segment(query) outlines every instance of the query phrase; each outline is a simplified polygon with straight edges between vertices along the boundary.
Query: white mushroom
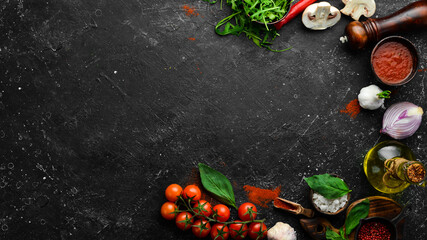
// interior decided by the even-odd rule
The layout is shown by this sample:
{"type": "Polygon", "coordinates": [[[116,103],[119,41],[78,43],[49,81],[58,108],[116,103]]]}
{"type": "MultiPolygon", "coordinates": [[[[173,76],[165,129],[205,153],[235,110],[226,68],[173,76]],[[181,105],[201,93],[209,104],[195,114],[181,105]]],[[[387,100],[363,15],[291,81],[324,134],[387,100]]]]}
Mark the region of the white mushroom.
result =
{"type": "Polygon", "coordinates": [[[374,0],[343,0],[341,1],[345,4],[344,8],[340,10],[344,15],[351,16],[354,20],[358,21],[361,15],[363,15],[366,17],[370,17],[374,14],[376,9],[376,5],[374,0]]]}
{"type": "Polygon", "coordinates": [[[341,15],[338,9],[332,6],[327,2],[320,2],[318,3],[312,4],[305,9],[302,15],[302,21],[305,26],[310,29],[317,30],[323,30],[336,24],[340,19],[341,15]]]}

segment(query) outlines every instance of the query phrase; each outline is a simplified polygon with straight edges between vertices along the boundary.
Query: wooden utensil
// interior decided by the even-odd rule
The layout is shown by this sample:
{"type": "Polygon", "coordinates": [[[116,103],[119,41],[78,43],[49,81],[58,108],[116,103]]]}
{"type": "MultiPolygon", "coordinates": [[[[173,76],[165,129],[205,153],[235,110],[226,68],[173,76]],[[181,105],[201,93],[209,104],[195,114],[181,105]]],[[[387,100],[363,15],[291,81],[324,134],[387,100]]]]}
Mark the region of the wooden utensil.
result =
{"type": "MultiPolygon", "coordinates": [[[[374,196],[362,199],[353,202],[348,208],[346,214],[347,215],[351,210],[354,206],[366,199],[369,199],[370,203],[370,208],[369,212],[368,217],[383,217],[390,220],[397,216],[402,210],[402,207],[398,203],[391,199],[386,197],[378,196],[374,196]]],[[[323,218],[316,218],[314,219],[301,219],[300,223],[305,230],[313,239],[322,240],[326,239],[325,235],[327,227],[336,232],[339,233],[339,230],[331,225],[329,221],[323,218]]],[[[396,224],[398,236],[397,240],[402,240],[404,218],[396,224]]],[[[355,230],[349,236],[349,240],[354,240],[355,230]]]]}
{"type": "Polygon", "coordinates": [[[410,4],[398,11],[386,17],[376,19],[372,18],[368,18],[367,20],[362,22],[356,21],[350,22],[345,29],[345,35],[339,39],[344,43],[347,41],[351,48],[356,49],[362,49],[370,43],[372,42],[376,42],[385,37],[402,31],[427,29],[427,0],[422,0],[410,4]]]}
{"type": "Polygon", "coordinates": [[[314,215],[314,211],[310,209],[303,208],[301,205],[285,199],[281,198],[276,198],[273,203],[274,207],[281,209],[296,215],[303,215],[307,217],[312,218],[314,215]]]}

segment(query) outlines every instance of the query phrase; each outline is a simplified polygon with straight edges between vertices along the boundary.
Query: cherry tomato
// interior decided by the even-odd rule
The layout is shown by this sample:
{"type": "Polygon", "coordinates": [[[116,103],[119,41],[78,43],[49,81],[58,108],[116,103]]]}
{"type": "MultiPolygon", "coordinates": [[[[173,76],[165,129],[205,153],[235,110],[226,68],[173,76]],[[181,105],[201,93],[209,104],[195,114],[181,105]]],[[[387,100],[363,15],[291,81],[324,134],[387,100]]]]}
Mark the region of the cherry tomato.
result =
{"type": "Polygon", "coordinates": [[[183,191],[183,195],[184,199],[190,199],[191,197],[192,201],[195,201],[200,200],[201,196],[201,191],[199,187],[195,185],[187,185],[183,191]]]}
{"type": "Polygon", "coordinates": [[[166,202],[162,205],[161,210],[161,214],[164,219],[169,220],[173,220],[175,218],[176,214],[174,211],[178,209],[177,205],[171,202],[166,202]]]}
{"type": "Polygon", "coordinates": [[[203,238],[207,236],[210,232],[211,228],[210,223],[206,220],[202,220],[198,219],[200,220],[196,220],[192,226],[192,231],[195,236],[199,238],[203,238]]]}
{"type": "Polygon", "coordinates": [[[248,234],[251,239],[257,240],[264,239],[267,235],[267,226],[263,223],[254,222],[249,225],[249,230],[248,234]]]}
{"type": "Polygon", "coordinates": [[[199,213],[205,216],[205,217],[209,217],[212,213],[212,207],[210,203],[205,200],[198,200],[196,204],[194,204],[193,208],[194,212],[199,213]]]}
{"type": "Polygon", "coordinates": [[[229,231],[228,227],[223,224],[219,223],[217,223],[213,225],[212,228],[210,235],[212,239],[213,240],[227,240],[229,236],[229,231]]]}
{"type": "Polygon", "coordinates": [[[256,218],[257,214],[257,210],[254,204],[250,203],[251,202],[247,202],[242,204],[241,204],[238,209],[238,216],[241,220],[246,221],[254,220],[256,218]]]}
{"type": "Polygon", "coordinates": [[[180,212],[176,217],[175,221],[178,228],[184,231],[189,229],[191,228],[194,221],[194,218],[192,218],[192,214],[191,214],[187,212],[180,212]]]}
{"type": "Polygon", "coordinates": [[[233,222],[237,222],[229,225],[229,231],[231,238],[235,239],[236,240],[240,240],[244,239],[247,235],[248,233],[248,229],[247,224],[242,224],[240,220],[237,220],[233,222]]]}
{"type": "Polygon", "coordinates": [[[177,184],[172,184],[168,186],[165,191],[165,195],[168,201],[172,202],[176,202],[177,201],[179,196],[181,195],[183,190],[181,186],[177,184]]]}
{"type": "Polygon", "coordinates": [[[229,219],[230,215],[230,211],[228,207],[226,205],[222,204],[217,204],[219,205],[215,205],[212,210],[213,210],[213,218],[221,222],[225,222],[229,219]]]}

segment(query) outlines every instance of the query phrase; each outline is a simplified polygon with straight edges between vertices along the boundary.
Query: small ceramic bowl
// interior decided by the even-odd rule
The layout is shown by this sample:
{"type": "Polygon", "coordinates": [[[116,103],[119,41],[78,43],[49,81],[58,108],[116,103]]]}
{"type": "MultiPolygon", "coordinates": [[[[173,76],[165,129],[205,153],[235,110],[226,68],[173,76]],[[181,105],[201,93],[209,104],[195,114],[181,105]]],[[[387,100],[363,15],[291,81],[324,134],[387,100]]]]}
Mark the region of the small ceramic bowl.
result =
{"type": "Polygon", "coordinates": [[[371,68],[375,75],[377,80],[384,84],[391,86],[399,86],[407,83],[413,79],[416,74],[418,68],[419,62],[419,56],[416,48],[414,44],[407,39],[399,36],[391,36],[383,39],[379,42],[376,45],[372,51],[370,60],[371,62],[371,68]],[[377,74],[375,70],[373,60],[374,62],[374,56],[377,52],[378,49],[386,43],[390,43],[388,42],[396,42],[401,44],[406,47],[409,51],[412,58],[412,67],[411,71],[404,79],[394,82],[388,81],[385,79],[381,79],[377,74]]]}
{"type": "MultiPolygon", "coordinates": [[[[336,211],[337,212],[329,212],[323,211],[314,203],[313,196],[314,192],[311,188],[310,190],[310,200],[312,204],[315,209],[316,210],[321,213],[327,215],[336,215],[340,213],[346,209],[349,204],[350,200],[350,193],[347,194],[347,200],[344,206],[336,211]]],[[[342,178],[335,174],[329,174],[332,176],[337,177],[343,180],[344,181],[342,178]]]]}

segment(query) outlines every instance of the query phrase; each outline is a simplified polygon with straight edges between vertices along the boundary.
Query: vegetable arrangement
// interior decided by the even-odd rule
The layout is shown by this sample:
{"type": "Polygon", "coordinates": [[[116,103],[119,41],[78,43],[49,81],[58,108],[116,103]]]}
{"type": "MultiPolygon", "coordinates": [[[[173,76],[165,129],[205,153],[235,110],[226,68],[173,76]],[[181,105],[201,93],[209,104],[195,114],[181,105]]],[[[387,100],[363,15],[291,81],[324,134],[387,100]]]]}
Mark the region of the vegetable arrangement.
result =
{"type": "MultiPolygon", "coordinates": [[[[291,48],[279,50],[271,49],[272,42],[279,35],[275,29],[266,27],[266,25],[274,19],[276,19],[285,14],[290,3],[280,0],[276,1],[270,0],[253,0],[255,1],[247,0],[227,0],[227,3],[231,8],[234,13],[218,22],[215,27],[215,32],[219,35],[234,35],[238,36],[243,33],[257,45],[257,46],[262,47],[274,52],[282,52],[291,48]],[[262,24],[252,21],[256,21],[260,20],[262,24]]],[[[215,3],[217,1],[208,1],[211,3],[215,3]]]]}
{"type": "Polygon", "coordinates": [[[165,191],[165,196],[168,201],[163,204],[160,211],[163,218],[167,220],[174,220],[177,227],[184,231],[191,229],[193,234],[200,239],[210,235],[212,239],[225,240],[229,237],[236,239],[244,239],[247,235],[251,239],[264,239],[267,235],[267,227],[264,222],[264,219],[257,220],[258,212],[256,206],[249,202],[243,203],[237,208],[235,201],[234,194],[230,181],[224,175],[204,164],[199,163],[199,168],[200,176],[202,180],[203,187],[212,194],[220,201],[237,209],[239,220],[228,221],[230,217],[230,208],[223,204],[218,204],[212,207],[211,203],[202,199],[202,194],[200,188],[195,185],[189,185],[184,188],[177,184],[172,184],[167,187],[165,191]]]}

